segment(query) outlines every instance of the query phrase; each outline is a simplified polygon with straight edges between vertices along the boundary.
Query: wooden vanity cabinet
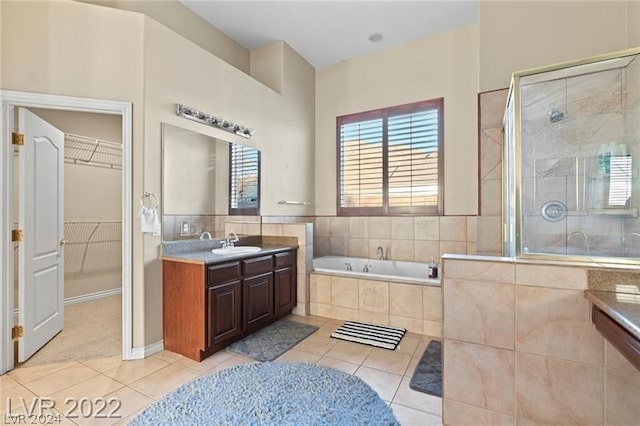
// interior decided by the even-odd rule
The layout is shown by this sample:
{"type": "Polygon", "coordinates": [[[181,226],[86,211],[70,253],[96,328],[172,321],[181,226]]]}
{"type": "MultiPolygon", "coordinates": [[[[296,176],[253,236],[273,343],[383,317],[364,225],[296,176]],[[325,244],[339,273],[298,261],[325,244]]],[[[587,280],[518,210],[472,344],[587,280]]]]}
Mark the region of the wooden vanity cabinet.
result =
{"type": "Polygon", "coordinates": [[[289,314],[296,303],[296,249],[210,265],[163,260],[163,333],[165,349],[199,361],[239,339],[289,314]]]}

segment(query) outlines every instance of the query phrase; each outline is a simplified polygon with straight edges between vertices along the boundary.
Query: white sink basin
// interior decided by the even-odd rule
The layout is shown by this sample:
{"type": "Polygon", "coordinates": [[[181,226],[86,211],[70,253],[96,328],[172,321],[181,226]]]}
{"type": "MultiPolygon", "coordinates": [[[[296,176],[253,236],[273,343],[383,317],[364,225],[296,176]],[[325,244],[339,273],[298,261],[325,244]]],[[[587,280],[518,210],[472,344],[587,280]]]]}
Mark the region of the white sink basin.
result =
{"type": "Polygon", "coordinates": [[[234,247],[224,248],[211,249],[212,253],[218,255],[234,255],[254,253],[260,251],[262,248],[255,246],[238,246],[234,247]]]}

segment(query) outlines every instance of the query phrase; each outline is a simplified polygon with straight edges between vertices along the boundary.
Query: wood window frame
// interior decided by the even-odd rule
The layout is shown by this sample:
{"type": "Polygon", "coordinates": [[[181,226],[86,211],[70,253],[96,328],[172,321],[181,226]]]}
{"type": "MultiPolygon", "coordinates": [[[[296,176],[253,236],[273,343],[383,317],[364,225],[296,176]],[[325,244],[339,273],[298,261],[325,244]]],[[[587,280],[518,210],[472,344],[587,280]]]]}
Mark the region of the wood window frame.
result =
{"type": "Polygon", "coordinates": [[[336,202],[338,216],[392,216],[443,215],[444,185],[444,97],[395,106],[340,116],[336,118],[336,202]],[[432,109],[438,109],[438,184],[437,205],[433,206],[390,207],[388,193],[389,189],[388,166],[388,141],[387,120],[390,115],[399,115],[413,113],[432,109]],[[342,207],[341,202],[341,177],[342,173],[340,160],[341,150],[341,125],[376,119],[383,118],[383,138],[382,145],[383,167],[383,205],[378,207],[342,207]]]}

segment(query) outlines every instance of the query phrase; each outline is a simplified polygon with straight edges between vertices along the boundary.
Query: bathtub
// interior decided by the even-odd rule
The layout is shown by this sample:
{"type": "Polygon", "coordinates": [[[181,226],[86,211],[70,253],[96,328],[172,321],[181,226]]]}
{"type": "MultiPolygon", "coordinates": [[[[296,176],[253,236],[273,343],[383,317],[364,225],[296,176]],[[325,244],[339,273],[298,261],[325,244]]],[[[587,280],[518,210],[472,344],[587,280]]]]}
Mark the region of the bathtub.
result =
{"type": "Polygon", "coordinates": [[[428,264],[424,263],[386,260],[379,260],[359,258],[335,256],[325,256],[313,259],[313,268],[315,272],[341,276],[376,280],[389,281],[432,286],[440,286],[440,279],[432,279],[428,278],[428,264]],[[363,271],[365,265],[369,265],[369,272],[363,271]],[[347,263],[351,265],[351,271],[347,270],[347,263]]]}

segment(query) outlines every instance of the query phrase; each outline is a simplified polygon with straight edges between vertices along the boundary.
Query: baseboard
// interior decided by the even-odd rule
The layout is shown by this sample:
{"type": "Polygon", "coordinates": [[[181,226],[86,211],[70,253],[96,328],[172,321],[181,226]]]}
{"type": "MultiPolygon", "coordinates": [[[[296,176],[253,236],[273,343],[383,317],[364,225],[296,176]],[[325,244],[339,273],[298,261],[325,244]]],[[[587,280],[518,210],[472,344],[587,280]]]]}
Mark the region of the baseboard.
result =
{"type": "Polygon", "coordinates": [[[164,344],[163,339],[159,341],[143,347],[136,347],[132,348],[131,359],[143,359],[160,352],[164,350],[164,344]]]}
{"type": "MultiPolygon", "coordinates": [[[[79,303],[86,302],[116,295],[122,294],[122,288],[118,286],[118,288],[107,290],[97,292],[79,296],[76,296],[64,299],[64,306],[79,303]]],[[[16,308],[14,310],[14,315],[18,315],[20,309],[16,308]]]]}

